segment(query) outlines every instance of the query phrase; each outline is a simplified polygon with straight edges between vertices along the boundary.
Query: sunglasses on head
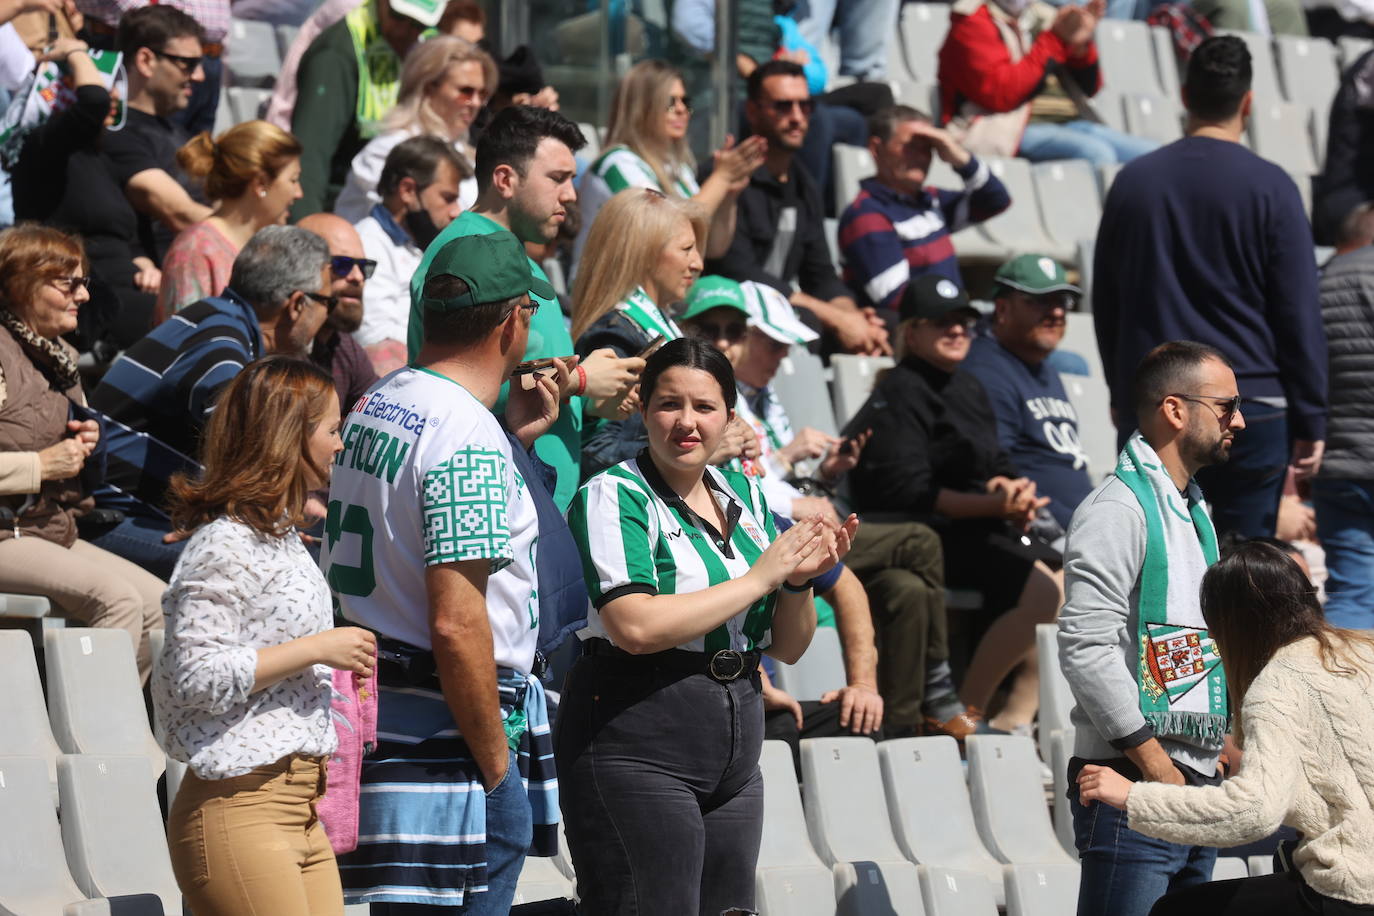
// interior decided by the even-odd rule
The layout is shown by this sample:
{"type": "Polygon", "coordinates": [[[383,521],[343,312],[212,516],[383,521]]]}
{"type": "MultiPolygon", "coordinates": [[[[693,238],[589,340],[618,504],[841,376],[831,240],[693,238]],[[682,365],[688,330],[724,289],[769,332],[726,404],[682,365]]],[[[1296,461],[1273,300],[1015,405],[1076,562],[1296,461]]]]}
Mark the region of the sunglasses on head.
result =
{"type": "Polygon", "coordinates": [[[364,279],[370,279],[373,275],[377,266],[377,261],[365,258],[357,258],[346,256],[332,256],[330,260],[331,272],[338,278],[343,279],[349,275],[355,265],[362,271],[364,279]]]}
{"type": "Polygon", "coordinates": [[[803,116],[809,116],[814,108],[814,102],[810,99],[794,100],[773,100],[768,103],[774,114],[780,117],[790,115],[794,108],[798,108],[803,116]]]}

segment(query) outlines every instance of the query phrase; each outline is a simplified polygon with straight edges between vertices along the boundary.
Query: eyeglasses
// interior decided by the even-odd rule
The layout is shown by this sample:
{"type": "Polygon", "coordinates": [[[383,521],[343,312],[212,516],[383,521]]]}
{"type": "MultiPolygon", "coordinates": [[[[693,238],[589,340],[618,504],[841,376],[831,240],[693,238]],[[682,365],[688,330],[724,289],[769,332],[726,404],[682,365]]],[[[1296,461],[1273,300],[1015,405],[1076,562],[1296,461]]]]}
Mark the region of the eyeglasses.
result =
{"type": "Polygon", "coordinates": [[[345,256],[332,256],[330,260],[331,272],[339,279],[345,278],[351,273],[354,266],[358,267],[362,272],[364,279],[370,279],[373,275],[377,266],[377,261],[370,259],[345,256]]]}
{"type": "Polygon", "coordinates": [[[1074,301],[1074,295],[1068,292],[1056,292],[1039,295],[1021,293],[1016,297],[1021,302],[1046,309],[1061,308],[1067,311],[1071,311],[1074,301]]]}
{"type": "Polygon", "coordinates": [[[667,110],[671,112],[680,104],[687,114],[691,114],[693,110],[692,100],[690,96],[685,94],[680,96],[676,95],[670,95],[668,101],[667,110]]]}
{"type": "Polygon", "coordinates": [[[339,301],[338,297],[332,296],[324,296],[317,293],[301,290],[303,295],[313,301],[324,306],[330,314],[337,306],[339,301]]]}
{"type": "Polygon", "coordinates": [[[689,331],[698,338],[707,341],[714,341],[723,339],[733,343],[743,339],[747,332],[747,325],[744,321],[718,323],[697,321],[690,321],[689,331]]]}
{"type": "Polygon", "coordinates": [[[804,116],[810,116],[814,108],[814,101],[810,99],[794,100],[773,100],[769,102],[769,106],[774,115],[781,117],[790,115],[795,107],[804,116]]]}
{"type": "Polygon", "coordinates": [[[203,55],[194,57],[175,55],[161,51],[153,51],[152,53],[159,58],[168,60],[175,64],[187,77],[192,74],[203,64],[203,55]]]}
{"type": "Polygon", "coordinates": [[[485,88],[466,85],[455,87],[455,91],[461,96],[465,98],[481,98],[485,97],[485,88]]]}
{"type": "Polygon", "coordinates": [[[1177,397],[1192,402],[1202,404],[1210,408],[1221,407],[1223,411],[1216,417],[1220,420],[1226,420],[1239,411],[1243,400],[1239,395],[1228,398],[1224,398],[1216,396],[1204,396],[1179,393],[1171,393],[1165,397],[1177,397]]]}
{"type": "Polygon", "coordinates": [[[73,295],[78,288],[84,289],[89,291],[91,282],[91,276],[68,276],[64,277],[54,277],[49,281],[66,295],[73,295]]]}
{"type": "Polygon", "coordinates": [[[945,336],[958,330],[967,335],[971,335],[978,322],[977,318],[965,315],[952,315],[937,319],[933,322],[945,336]]]}

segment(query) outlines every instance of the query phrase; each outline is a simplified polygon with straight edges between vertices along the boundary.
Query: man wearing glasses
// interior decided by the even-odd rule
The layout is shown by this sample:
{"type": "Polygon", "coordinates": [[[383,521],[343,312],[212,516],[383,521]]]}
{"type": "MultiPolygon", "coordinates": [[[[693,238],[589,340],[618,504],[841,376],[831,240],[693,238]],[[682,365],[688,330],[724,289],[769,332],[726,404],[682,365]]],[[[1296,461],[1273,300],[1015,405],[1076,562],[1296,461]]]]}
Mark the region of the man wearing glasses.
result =
{"type": "Polygon", "coordinates": [[[211,208],[195,197],[200,194],[176,163],[176,152],[189,138],[187,131],[169,119],[187,107],[195,86],[204,80],[202,30],[196,19],[169,5],[153,5],[130,11],[121,19],[115,45],[122,52],[128,80],[127,122],[120,131],[106,131],[102,143],[112,171],[138,215],[140,242],[160,263],[176,233],[211,216],[211,208]]]}
{"type": "Polygon", "coordinates": [[[366,258],[360,235],[346,219],[331,213],[316,213],[302,219],[297,226],[320,236],[328,244],[330,253],[331,296],[336,302],[316,335],[310,352],[311,360],[332,375],[344,411],[359,400],[378,379],[367,354],[351,335],[361,326],[364,312],[363,296],[365,283],[376,271],[377,261],[366,258]]]}
{"type": "MultiPolygon", "coordinates": [[[[975,339],[964,365],[984,386],[996,417],[1000,444],[1021,472],[1036,483],[1038,492],[1052,497],[1047,508],[1062,531],[1067,529],[1072,513],[1092,488],[1087,459],[1079,438],[1078,418],[1051,357],[1064,336],[1068,313],[1075,308],[1082,290],[1068,281],[1063,267],[1049,257],[1028,253],[1003,264],[996,273],[995,310],[990,335],[975,339]]],[[[1047,540],[1054,541],[1060,534],[1056,531],[1047,540]]]]}

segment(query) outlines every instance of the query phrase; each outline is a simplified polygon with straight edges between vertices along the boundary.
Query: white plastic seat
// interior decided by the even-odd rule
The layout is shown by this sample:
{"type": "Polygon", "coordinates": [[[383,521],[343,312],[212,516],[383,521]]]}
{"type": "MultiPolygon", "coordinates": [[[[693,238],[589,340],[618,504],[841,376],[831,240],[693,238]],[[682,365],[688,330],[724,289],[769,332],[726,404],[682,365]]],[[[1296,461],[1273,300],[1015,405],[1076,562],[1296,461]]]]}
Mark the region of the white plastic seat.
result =
{"type": "Polygon", "coordinates": [[[1050,623],[1036,625],[1036,643],[1038,651],[1040,679],[1039,694],[1039,752],[1042,760],[1050,761],[1050,738],[1053,733],[1071,727],[1069,718],[1074,702],[1072,691],[1060,668],[1057,639],[1058,624],[1050,623]]]}
{"type": "Polygon", "coordinates": [[[232,86],[227,89],[228,101],[233,125],[258,119],[264,107],[271,96],[271,90],[265,88],[232,86]]]}
{"type": "Polygon", "coordinates": [[[1116,431],[1110,419],[1110,395],[1095,336],[1095,323],[1091,313],[1075,312],[1068,315],[1065,334],[1058,348],[1077,353],[1088,362],[1089,376],[1060,374],[1066,390],[1077,415],[1080,444],[1088,462],[1088,472],[1094,482],[1098,482],[1115,468],[1118,451],[1116,444],[1116,431]]]}
{"type": "Polygon", "coordinates": [[[1212,881],[1230,880],[1249,877],[1250,872],[1245,860],[1238,857],[1218,857],[1214,866],[1212,876],[1212,881]]]}
{"type": "MultiPolygon", "coordinates": [[[[980,262],[1001,264],[1012,255],[1011,249],[1005,245],[992,239],[980,224],[967,227],[952,234],[951,239],[960,262],[980,262]]],[[[963,188],[963,181],[949,164],[934,156],[929,169],[927,183],[938,188],[956,190],[963,188]]]]}
{"type": "Polygon", "coordinates": [[[1081,872],[1077,865],[1029,865],[1007,867],[1007,916],[1063,916],[1076,912],[1081,872]]]}
{"type": "Polygon", "coordinates": [[[790,748],[784,741],[764,741],[760,762],[764,786],[764,814],[761,847],[756,872],[756,903],[762,916],[834,916],[836,909],[834,880],[831,870],[822,863],[809,841],[790,748]]]}
{"type": "Polygon", "coordinates": [[[548,900],[563,899],[570,899],[574,896],[572,884],[566,876],[556,866],[552,858],[540,856],[527,856],[518,879],[513,904],[535,903],[548,900]]]}
{"type": "Polygon", "coordinates": [[[1071,807],[1068,797],[1068,764],[1073,754],[1075,730],[1070,727],[1054,733],[1051,740],[1051,753],[1048,760],[1054,779],[1054,797],[1052,807],[1054,828],[1061,845],[1071,858],[1077,858],[1079,854],[1076,846],[1071,807]]]}
{"type": "Polygon", "coordinates": [[[878,913],[900,916],[924,916],[917,867],[904,858],[893,837],[883,793],[875,744],[867,738],[825,738],[802,740],[801,751],[806,820],[813,845],[823,861],[832,864],[839,912],[845,916],[878,913]]]}
{"type": "Polygon", "coordinates": [[[835,213],[842,213],[854,201],[860,190],[860,182],[876,174],[876,164],[867,148],[838,143],[832,149],[833,163],[832,168],[835,199],[835,213]]]}
{"type": "Polygon", "coordinates": [[[587,122],[578,122],[578,126],[586,142],[580,154],[588,158],[589,162],[599,157],[601,150],[600,136],[595,126],[587,122]]]}
{"type": "Polygon", "coordinates": [[[897,842],[905,856],[914,863],[983,875],[997,906],[1004,902],[1003,867],[985,848],[975,823],[957,742],[947,735],[884,741],[878,745],[878,755],[889,813],[897,842]]]}
{"type": "Polygon", "coordinates": [[[1097,26],[1094,39],[1098,49],[1103,85],[1116,91],[1145,93],[1158,96],[1164,94],[1155,64],[1155,55],[1149,27],[1144,21],[1115,19],[1104,19],[1097,26]]]}
{"type": "Polygon", "coordinates": [[[1076,864],[1066,853],[1054,833],[1045,803],[1040,767],[1033,741],[1023,736],[974,735],[966,739],[969,787],[975,821],[984,844],[992,855],[1005,864],[1076,864]]]}
{"type": "Polygon", "coordinates": [[[799,701],[818,700],[827,692],[844,687],[847,683],[843,654],[838,632],[835,627],[817,627],[811,643],[795,666],[776,661],[774,683],[799,701]]]}
{"type": "Polygon", "coordinates": [[[123,629],[69,628],[44,633],[49,715],[55,740],[67,754],[142,755],[149,760],[154,779],[162,774],[166,759],[152,734],[139,681],[131,638],[123,629]]]}
{"type": "Polygon", "coordinates": [[[279,54],[284,61],[300,30],[299,26],[283,23],[275,26],[275,35],[279,54]]]}
{"type": "Polygon", "coordinates": [[[253,20],[231,19],[224,60],[224,67],[230,86],[272,86],[282,67],[282,62],[275,30],[270,23],[253,20]]]}
{"type": "Polygon", "coordinates": [[[836,354],[831,357],[831,367],[833,375],[833,404],[837,422],[841,429],[849,422],[868,398],[876,381],[878,373],[893,366],[895,362],[889,357],[836,354]]]}
{"type": "Polygon", "coordinates": [[[992,890],[978,873],[931,866],[924,866],[919,869],[923,901],[927,916],[998,916],[998,906],[994,899],[992,890]]]}
{"type": "Polygon", "coordinates": [[[1374,40],[1352,36],[1341,36],[1337,42],[1337,47],[1342,71],[1346,70],[1357,60],[1366,53],[1374,48],[1374,40]]]}
{"type": "Polygon", "coordinates": [[[986,221],[978,227],[991,239],[1018,254],[1034,253],[1047,255],[1063,262],[1073,262],[1076,257],[1076,246],[1052,240],[1045,230],[1035,193],[1029,162],[1021,159],[987,159],[988,168],[1003,182],[1013,201],[1008,209],[986,221]]]}
{"type": "Polygon", "coordinates": [[[1090,99],[1093,109],[1105,125],[1122,132],[1127,131],[1124,115],[1123,104],[1123,94],[1112,88],[1103,87],[1090,99]]]}
{"type": "Polygon", "coordinates": [[[1180,106],[1178,102],[1158,95],[1132,93],[1126,95],[1123,100],[1125,123],[1127,132],[1133,135],[1150,139],[1163,143],[1169,143],[1179,139],[1183,132],[1180,106]]]}
{"type": "Polygon", "coordinates": [[[1108,193],[1116,177],[1120,172],[1123,166],[1119,163],[1099,165],[1097,170],[1102,199],[1105,202],[1108,193]]]}
{"type": "Polygon", "coordinates": [[[43,618],[52,612],[49,600],[45,597],[36,595],[5,593],[0,593],[0,617],[9,617],[31,619],[43,618]]]}
{"type": "Polygon", "coordinates": [[[1332,101],[1339,88],[1340,73],[1335,46],[1323,39],[1284,35],[1274,37],[1277,61],[1286,99],[1291,102],[1300,103],[1315,109],[1324,117],[1329,112],[1332,101]]]}
{"type": "Polygon", "coordinates": [[[0,913],[4,916],[51,916],[69,905],[86,901],[86,896],[72,879],[65,856],[56,815],[49,791],[47,763],[39,757],[0,757],[0,822],[5,826],[0,831],[0,913]]]}
{"type": "Polygon", "coordinates": [[[5,709],[4,728],[0,730],[0,757],[35,757],[43,760],[47,770],[53,805],[58,803],[57,780],[57,761],[60,751],[50,726],[31,638],[24,630],[0,630],[0,696],[4,697],[5,709]]]}
{"type": "Polygon", "coordinates": [[[939,84],[932,82],[920,81],[898,80],[895,87],[897,100],[900,104],[904,104],[928,115],[938,124],[940,115],[941,103],[939,84]]]}
{"type": "Polygon", "coordinates": [[[900,15],[900,29],[907,67],[911,76],[919,80],[934,81],[937,77],[939,52],[949,28],[950,10],[948,4],[930,3],[909,3],[903,5],[900,15]]]}
{"type": "Polygon", "coordinates": [[[1039,163],[1032,166],[1032,175],[1041,212],[1048,232],[1058,242],[1076,246],[1082,241],[1095,238],[1101,216],[1100,198],[1096,178],[1091,164],[1084,160],[1065,160],[1039,163]]]}
{"type": "Polygon", "coordinates": [[[1249,133],[1255,153],[1296,174],[1313,175],[1319,171],[1314,155],[1309,128],[1310,113],[1306,107],[1297,104],[1278,101],[1262,102],[1256,101],[1249,120],[1249,133]]]}
{"type": "Polygon", "coordinates": [[[1164,97],[1174,100],[1181,100],[1179,65],[1171,30],[1163,26],[1151,26],[1150,30],[1159,80],[1164,97]]]}
{"type": "Polygon", "coordinates": [[[811,427],[829,435],[837,435],[834,410],[832,409],[829,389],[826,383],[826,370],[819,357],[811,353],[804,346],[793,346],[781,363],[772,383],[775,394],[785,409],[794,430],[811,427]]]}
{"type": "Polygon", "coordinates": [[[1247,862],[1248,872],[1251,877],[1257,877],[1275,873],[1274,864],[1272,855],[1258,855],[1248,857],[1247,862]]]}
{"type": "Polygon", "coordinates": [[[76,882],[89,897],[108,897],[152,893],[161,898],[166,916],[179,916],[182,906],[181,895],[174,877],[156,793],[155,776],[143,756],[104,756],[77,754],[61,756],[58,766],[62,806],[61,830],[69,864],[76,882]]]}

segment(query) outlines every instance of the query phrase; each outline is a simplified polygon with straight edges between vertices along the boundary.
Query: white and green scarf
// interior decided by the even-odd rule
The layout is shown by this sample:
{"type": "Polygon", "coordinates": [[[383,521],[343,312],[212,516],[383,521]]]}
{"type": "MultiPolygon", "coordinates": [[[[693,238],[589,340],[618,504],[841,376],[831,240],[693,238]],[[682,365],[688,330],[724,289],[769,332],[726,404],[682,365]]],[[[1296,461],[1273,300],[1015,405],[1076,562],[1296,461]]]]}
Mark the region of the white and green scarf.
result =
{"type": "Polygon", "coordinates": [[[1218,556],[1216,534],[1196,483],[1190,479],[1185,501],[1149,444],[1136,431],[1121,452],[1114,474],[1135,494],[1145,516],[1147,544],[1140,580],[1137,630],[1139,699],[1141,711],[1157,737],[1177,738],[1209,749],[1220,748],[1228,726],[1228,696],[1220,654],[1206,627],[1200,608],[1200,587],[1203,575],[1218,556]]]}
{"type": "Polygon", "coordinates": [[[678,326],[647,294],[642,287],[638,287],[624,301],[615,307],[623,312],[632,320],[651,338],[661,336],[671,341],[683,336],[678,326]]]}

